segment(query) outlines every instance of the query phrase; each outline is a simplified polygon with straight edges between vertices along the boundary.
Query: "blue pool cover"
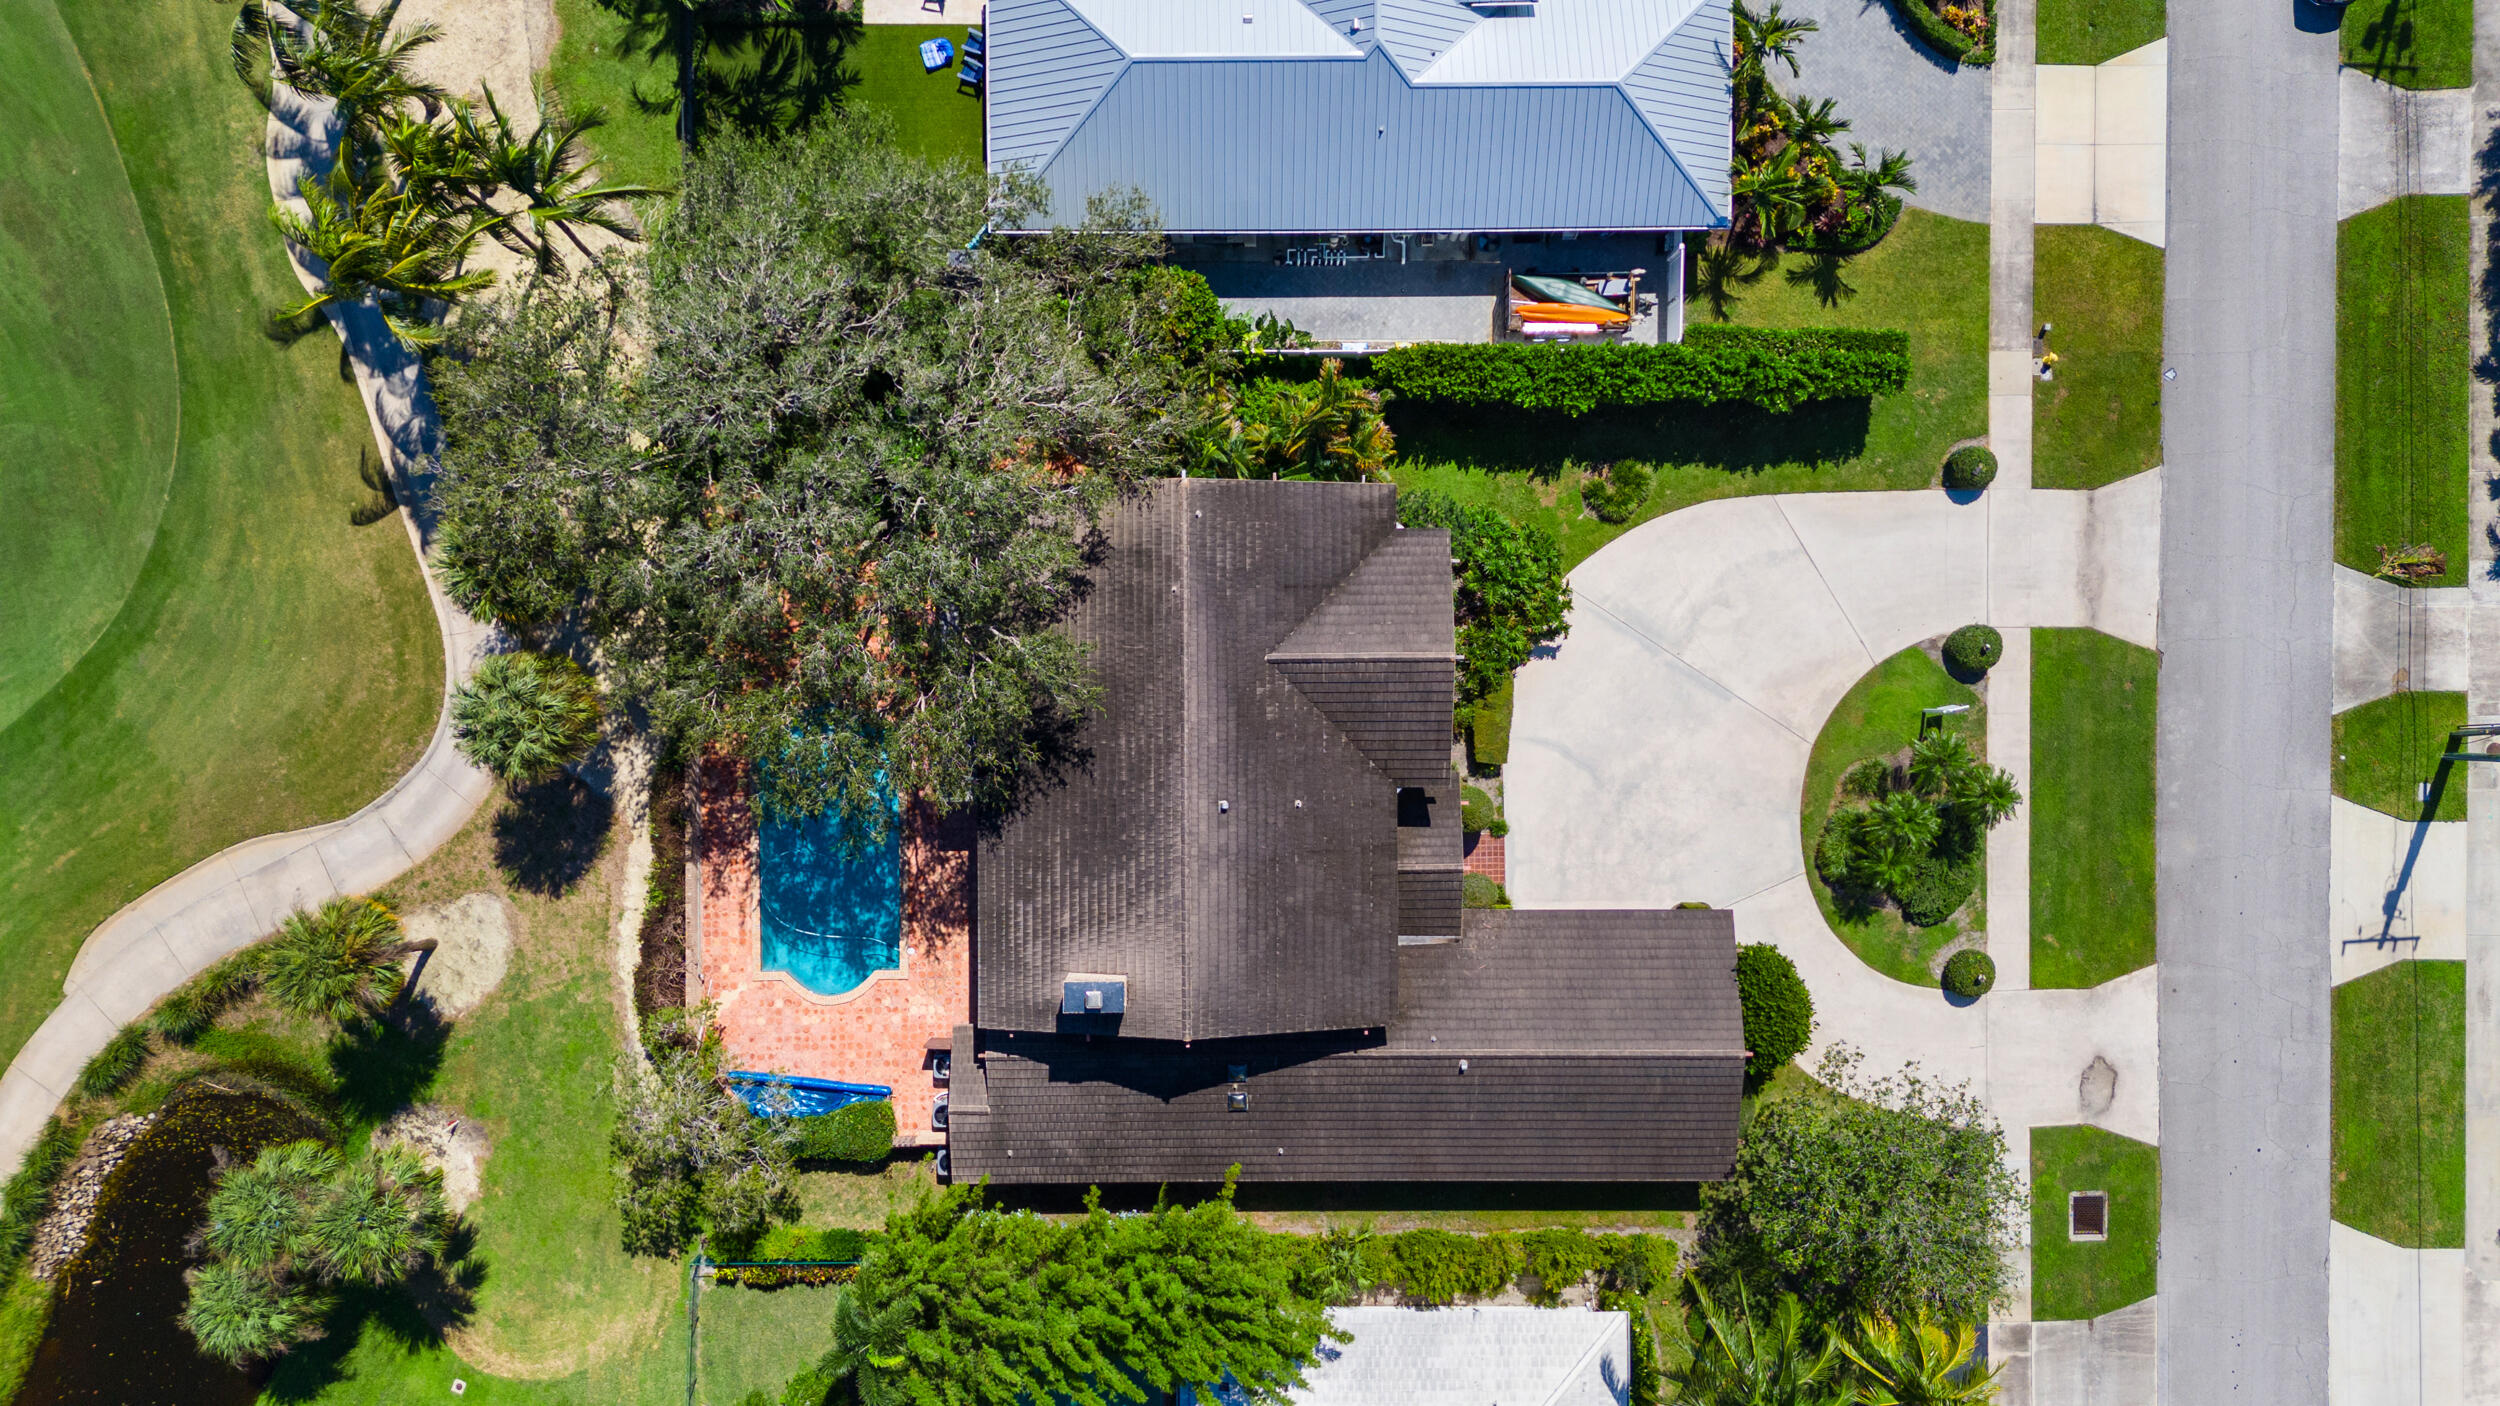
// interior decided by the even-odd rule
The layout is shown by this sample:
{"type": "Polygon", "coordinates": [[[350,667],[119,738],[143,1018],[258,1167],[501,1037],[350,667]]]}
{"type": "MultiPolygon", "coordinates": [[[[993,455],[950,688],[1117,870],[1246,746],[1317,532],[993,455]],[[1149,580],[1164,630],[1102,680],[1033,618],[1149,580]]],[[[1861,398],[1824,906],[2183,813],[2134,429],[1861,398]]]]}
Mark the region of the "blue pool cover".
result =
{"type": "Polygon", "coordinates": [[[782,1111],[794,1117],[818,1116],[855,1102],[890,1099],[891,1087],[740,1070],[727,1074],[733,1089],[758,1115],[772,1113],[777,1091],[786,1091],[787,1102],[782,1111]]]}
{"type": "Polygon", "coordinates": [[[854,991],[875,971],[899,969],[902,887],[899,815],[881,842],[864,841],[832,811],[802,820],[766,817],[759,829],[759,861],[762,968],[787,972],[810,991],[829,996],[854,991]]]}

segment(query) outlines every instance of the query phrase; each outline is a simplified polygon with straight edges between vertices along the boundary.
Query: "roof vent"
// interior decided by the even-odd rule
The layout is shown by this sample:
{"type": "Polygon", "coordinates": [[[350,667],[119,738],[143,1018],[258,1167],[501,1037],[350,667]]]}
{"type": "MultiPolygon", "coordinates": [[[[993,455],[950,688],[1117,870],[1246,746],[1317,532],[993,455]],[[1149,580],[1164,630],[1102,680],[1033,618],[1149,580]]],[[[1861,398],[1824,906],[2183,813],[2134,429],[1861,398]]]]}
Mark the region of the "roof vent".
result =
{"type": "Polygon", "coordinates": [[[1229,1112],[1247,1112],[1247,1091],[1235,1089],[1227,1092],[1227,1107],[1229,1112]]]}
{"type": "Polygon", "coordinates": [[[1227,1064],[1227,1081],[1235,1083],[1240,1083],[1246,1081],[1250,1067],[1246,1064],[1227,1064]]]}
{"type": "Polygon", "coordinates": [[[1061,1013],[1067,1015],[1117,1015],[1125,1013],[1125,976],[1073,973],[1064,978],[1061,1013]]]}

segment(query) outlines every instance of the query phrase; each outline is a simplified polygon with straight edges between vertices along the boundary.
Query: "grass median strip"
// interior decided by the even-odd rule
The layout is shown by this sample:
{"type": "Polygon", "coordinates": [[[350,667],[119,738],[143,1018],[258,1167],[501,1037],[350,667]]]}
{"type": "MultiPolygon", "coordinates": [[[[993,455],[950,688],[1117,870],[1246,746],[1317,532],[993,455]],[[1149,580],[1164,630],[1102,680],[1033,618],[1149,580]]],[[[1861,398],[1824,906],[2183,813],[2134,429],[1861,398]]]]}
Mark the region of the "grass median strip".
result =
{"type": "Polygon", "coordinates": [[[2034,1127],[2030,1133],[2033,1189],[2032,1318],[2045,1321],[2094,1318],[2155,1294],[2161,1191],[2159,1148],[2089,1125],[2034,1127]],[[2075,1240],[2069,1220],[2072,1195],[2098,1192],[2106,1197],[2105,1238],[2075,1240]]]}
{"type": "Polygon", "coordinates": [[[2445,570],[2409,582],[2421,586],[2462,586],[2467,572],[2468,222],[2465,196],[2406,196],[2343,221],[2339,231],[2335,561],[2369,575],[2380,571],[2383,551],[2422,544],[2444,555],[2445,570]]]}
{"type": "Polygon", "coordinates": [[[2031,985],[2038,988],[2094,986],[2152,963],[2155,953],[2155,756],[2159,655],[2089,628],[2043,628],[2032,631],[2032,774],[2030,791],[2031,985]]]}
{"type": "Polygon", "coordinates": [[[2042,0],[2037,12],[2037,64],[2096,65],[2163,38],[2166,31],[2166,6],[2163,0],[2042,0]]]}
{"type": "Polygon", "coordinates": [[[2342,798],[2403,820],[2463,821],[2466,817],[2465,768],[2452,765],[2442,777],[2439,759],[2445,750],[2449,731],[2467,721],[2467,696],[2462,692],[2404,691],[2349,709],[2332,718],[2332,790],[2342,798]],[[2426,815],[2419,788],[2426,781],[2437,787],[2426,815]]]}
{"type": "Polygon", "coordinates": [[[2060,358],[2049,381],[2034,387],[2034,487],[2063,489],[2091,489],[2155,467],[2161,462],[2161,358],[2163,335],[2164,253],[2158,246],[2095,225],[2049,225],[2035,230],[2037,319],[2053,328],[2047,342],[2060,358]]]}
{"type": "Polygon", "coordinates": [[[2465,1185],[2464,1073],[2465,975],[2463,962],[2406,960],[2345,983],[2333,992],[2333,1215],[2336,1220],[2396,1245],[2418,1248],[2455,1247],[2463,1244],[2465,1185]]]}
{"type": "Polygon", "coordinates": [[[2342,58],[2346,64],[2396,86],[2419,90],[2470,87],[2473,83],[2473,0],[2356,0],[2343,11],[2339,38],[2342,58]]]}

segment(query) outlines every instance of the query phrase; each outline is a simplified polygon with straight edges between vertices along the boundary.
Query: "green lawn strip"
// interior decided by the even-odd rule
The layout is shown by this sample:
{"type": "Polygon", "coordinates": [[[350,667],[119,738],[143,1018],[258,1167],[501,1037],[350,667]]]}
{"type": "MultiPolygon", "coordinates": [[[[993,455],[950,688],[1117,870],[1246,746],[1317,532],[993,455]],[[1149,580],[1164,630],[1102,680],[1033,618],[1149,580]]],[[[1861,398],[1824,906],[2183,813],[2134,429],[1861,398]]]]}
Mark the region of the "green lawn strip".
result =
{"type": "Polygon", "coordinates": [[[2340,33],[2342,62],[2389,83],[2409,89],[2465,88],[2473,85],[2473,0],[2355,0],[2344,9],[2340,33]]]}
{"type": "Polygon", "coordinates": [[[2159,656],[2152,651],[2086,628],[2033,630],[2031,785],[2028,799],[2031,883],[2031,979],[2032,987],[2091,987],[2154,962],[2155,756],[2159,656]]]}
{"type": "Polygon", "coordinates": [[[2463,692],[2405,691],[2349,709],[2334,716],[2332,788],[2337,796],[2403,820],[2463,821],[2466,817],[2465,768],[2453,765],[2442,779],[2439,764],[2450,730],[2467,722],[2467,697],[2463,692]],[[2433,813],[2425,816],[2417,787],[2425,781],[2437,784],[2433,813]]]}
{"type": "Polygon", "coordinates": [[[2333,1214],[2336,1220],[2394,1244],[2418,1248],[2460,1247],[2464,1242],[2464,963],[2406,960],[2338,986],[2333,993],[2333,1214]]]}
{"type": "Polygon", "coordinates": [[[849,60],[860,80],[847,97],[852,104],[883,109],[894,117],[897,146],[933,160],[957,159],[978,170],[983,157],[982,99],[959,85],[955,66],[934,73],[924,72],[918,54],[919,43],[932,38],[946,38],[960,54],[968,30],[965,22],[931,25],[870,25],[849,60]]]}
{"type": "Polygon", "coordinates": [[[266,221],[262,110],[224,67],[230,15],[208,5],[125,6],[73,0],[60,10],[93,75],[125,161],[170,307],[181,386],[181,427],[171,485],[148,557],[111,624],[68,674],[0,735],[0,927],[0,1052],[14,1052],[56,1003],[71,956],[96,924],[161,880],[238,840],[346,815],[378,795],[416,758],[435,722],[442,680],[439,637],[402,524],[395,517],[355,528],[348,514],[370,497],[357,468],[373,443],[356,393],[340,376],[338,343],[324,332],[282,350],[261,335],[262,310],[301,292],[266,221]]]}
{"type": "MultiPolygon", "coordinates": [[[[1389,406],[1401,456],[1391,475],[1401,486],[1426,486],[1550,528],[1572,566],[1642,521],[1708,500],[1761,493],[1914,489],[1935,484],[1947,451],[1986,432],[1986,301],[1970,296],[1987,278],[1987,227],[1910,209],[1883,244],[1840,269],[1856,293],[1827,308],[1788,274],[1813,267],[1800,256],[1735,291],[1729,320],[1746,325],[1896,328],[1909,332],[1913,366],[1909,389],[1877,400],[1814,404],[1783,416],[1730,405],[1608,412],[1575,418],[1506,413],[1464,413],[1421,404],[1389,406]],[[1608,524],[1583,511],[1579,490],[1585,467],[1626,460],[1647,464],[1655,475],[1650,497],[1625,523],[1608,524]]],[[[1706,299],[1688,300],[1688,318],[1697,323],[1710,315],[1706,299]]]]}
{"type": "Polygon", "coordinates": [[[1986,732],[1984,706],[1976,692],[1952,679],[1924,650],[1913,646],[1881,662],[1852,687],[1830,714],[1811,751],[1801,805],[1801,837],[1811,886],[1823,916],[1835,934],[1872,968],[1896,980],[1932,987],[1936,954],[1970,928],[1984,928],[1985,883],[1957,917],[1927,928],[1913,928],[1889,908],[1860,916],[1843,915],[1811,861],[1825,819],[1831,811],[1844,773],[1857,761],[1901,752],[1916,738],[1923,708],[1961,703],[1972,707],[1952,723],[1983,756],[1986,732]]]}
{"type": "Polygon", "coordinates": [[[113,620],[146,558],[165,501],[180,410],[170,327],[152,250],[105,118],[53,0],[27,0],[0,29],[0,70],[12,75],[0,93],[0,202],[0,501],[11,505],[0,517],[0,728],[55,685],[113,620]]]}
{"type": "Polygon", "coordinates": [[[2160,1157],[2158,1148],[2094,1126],[2035,1126],[2030,1133],[2033,1189],[2032,1316],[2035,1320],[2089,1319],[2153,1296],[2156,1288],[2156,1263],[2160,1221],[2160,1157]],[[2099,1190],[2109,1196],[2106,1240],[2076,1241],[2070,1236],[2069,1194],[2099,1190]]]}
{"type": "Polygon", "coordinates": [[[2043,0],[2037,15],[2037,58],[2039,64],[2096,65],[2163,38],[2166,31],[2165,0],[2043,0]]]}
{"type": "Polygon", "coordinates": [[[2161,367],[2163,332],[2164,256],[2162,248],[2095,225],[2043,225],[2035,230],[2035,319],[2052,327],[2048,345],[2060,356],[2052,378],[2034,390],[2034,487],[2091,489],[2154,467],[2161,463],[2161,367]]]}
{"type": "Polygon", "coordinates": [[[2446,554],[2446,573],[2414,584],[2443,587],[2464,584],[2467,566],[2468,234],[2466,196],[2406,196],[2344,221],[2339,229],[2335,560],[2365,574],[2380,569],[2380,548],[2425,543],[2446,554]]]}
{"type": "Polygon", "coordinates": [[[789,1379],[815,1362],[833,1343],[831,1327],[839,1286],[825,1285],[762,1290],[738,1287],[707,1287],[700,1300],[698,1400],[734,1404],[759,1389],[776,1402],[789,1379]]]}

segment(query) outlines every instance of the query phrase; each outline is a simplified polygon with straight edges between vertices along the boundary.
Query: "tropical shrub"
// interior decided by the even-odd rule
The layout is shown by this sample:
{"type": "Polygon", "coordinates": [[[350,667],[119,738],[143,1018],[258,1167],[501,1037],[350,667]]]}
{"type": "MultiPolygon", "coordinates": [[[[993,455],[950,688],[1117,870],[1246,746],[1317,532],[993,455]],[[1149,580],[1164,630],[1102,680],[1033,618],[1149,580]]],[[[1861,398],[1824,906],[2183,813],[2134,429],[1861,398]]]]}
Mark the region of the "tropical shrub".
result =
{"type": "Polygon", "coordinates": [[[851,1103],[826,1114],[794,1119],[797,1134],[792,1150],[799,1159],[860,1163],[882,1161],[893,1149],[897,1121],[892,1103],[882,1098],[851,1103]]]}
{"type": "Polygon", "coordinates": [[[1948,635],[1942,648],[1945,661],[1959,672],[1973,675],[1983,673],[2000,660],[2003,652],[2003,639],[1999,630],[1984,624],[1973,624],[1958,628],[1948,635]]]}
{"type": "Polygon", "coordinates": [[[1968,445],[1954,450],[1946,459],[1942,474],[1943,485],[1946,489],[1961,492],[1974,492],[1985,488],[1996,476],[1998,465],[1993,451],[1984,446],[1968,445]]]}
{"type": "Polygon", "coordinates": [[[1939,731],[1922,735],[1913,744],[1897,790],[1890,761],[1874,758],[1853,766],[1844,778],[1840,802],[1825,820],[1814,850],[1815,872],[1835,890],[1892,902],[1912,926],[1931,926],[1949,919],[1969,898],[1984,877],[1984,835],[2020,805],[2021,793],[2008,773],[1979,761],[1959,732],[1939,731]]]}
{"type": "Polygon", "coordinates": [[[1747,1046],[1752,1052],[1747,1064],[1747,1077],[1761,1081],[1804,1051],[1811,1039],[1814,1023],[1813,1000],[1792,959],[1770,944],[1745,944],[1738,948],[1735,971],[1747,1046]]]}
{"type": "Polygon", "coordinates": [[[1394,436],[1383,414],[1384,396],[1363,380],[1344,377],[1342,359],[1326,358],[1316,378],[1303,381],[1261,378],[1235,386],[1220,384],[1215,391],[1214,422],[1199,439],[1195,471],[1213,476],[1341,481],[1383,480],[1395,452],[1394,436]]]}
{"type": "Polygon", "coordinates": [[[675,1256],[701,1231],[723,1247],[745,1247],[797,1214],[793,1146],[799,1135],[787,1115],[757,1116],[727,1081],[723,1043],[708,1007],[657,1011],[643,1021],[642,1040],[647,1061],[620,1059],[616,1079],[617,1120],[611,1136],[624,1248],[636,1255],[675,1256]]]}
{"type": "Polygon", "coordinates": [[[1482,909],[1508,907],[1508,901],[1503,886],[1486,874],[1470,872],[1462,877],[1462,899],[1464,907],[1482,909]]]}
{"type": "Polygon", "coordinates": [[[1582,503],[1590,513],[1609,523],[1623,523],[1634,517],[1645,503],[1653,481],[1649,470],[1638,463],[1623,462],[1606,466],[1602,474],[1583,477],[1581,485],[1582,503]]]}
{"type": "Polygon", "coordinates": [[[857,1273],[857,1266],[844,1264],[730,1264],[713,1267],[712,1273],[715,1284],[760,1289],[770,1289],[800,1286],[820,1286],[852,1282],[857,1273]]]}
{"type": "Polygon", "coordinates": [[[597,685],[580,665],[565,657],[531,652],[491,655],[454,694],[450,709],[456,741],[462,753],[515,790],[548,779],[589,752],[599,738],[603,709],[597,685]]]}
{"type": "Polygon", "coordinates": [[[1372,358],[1371,381],[1405,399],[1455,405],[1585,415],[1606,407],[1740,403],[1782,413],[1814,401],[1873,397],[1903,390],[1909,373],[1908,337],[1901,331],[1842,329],[1769,329],[1716,324],[1691,326],[1682,343],[1569,347],[1522,343],[1439,343],[1400,348],[1372,358]]]}
{"type": "Polygon", "coordinates": [[[1933,926],[1951,917],[1975,893],[1982,870],[1977,852],[1968,852],[1949,857],[1933,852],[1921,858],[1897,895],[1904,921],[1919,927],[1933,926]]]}
{"type": "Polygon", "coordinates": [[[1843,777],[1842,790],[1845,795],[1871,800],[1882,797],[1891,789],[1892,767],[1880,758],[1869,758],[1852,765],[1843,777]]]}
{"type": "Polygon", "coordinates": [[[1845,253],[1873,245],[1898,217],[1898,192],[1916,191],[1907,154],[1884,150],[1871,159],[1862,144],[1852,143],[1850,160],[1842,160],[1833,143],[1851,124],[1836,114],[1834,100],[1788,99],[1776,91],[1771,79],[1776,66],[1797,77],[1799,41],[1820,28],[1816,21],[1787,19],[1774,2],[1758,14],[1740,0],[1732,6],[1731,87],[1732,91],[1731,222],[1719,247],[1760,250],[1801,247],[1845,253]]]}
{"type": "Polygon", "coordinates": [[[1467,730],[1470,764],[1482,771],[1495,774],[1506,764],[1515,699],[1515,675],[1503,679],[1488,693],[1467,707],[1467,730]]]}
{"type": "Polygon", "coordinates": [[[1957,996],[1975,998],[1984,994],[1992,987],[1996,976],[1996,966],[1989,954],[1980,949],[1966,949],[1956,953],[1947,960],[1942,975],[1943,988],[1957,996]]]}
{"type": "Polygon", "coordinates": [[[847,1228],[810,1228],[789,1225],[774,1227],[753,1246],[751,1257],[757,1260],[856,1262],[863,1258],[876,1237],[870,1232],[847,1228]]]}
{"type": "MultiPolygon", "coordinates": [[[[1550,1306],[1558,1302],[1561,1294],[1612,1263],[1606,1244],[1578,1229],[1544,1229],[1524,1232],[1515,1237],[1516,1249],[1522,1261],[1520,1274],[1538,1281],[1530,1296],[1533,1303],[1550,1306]]],[[[1612,1237],[1654,1239],[1659,1237],[1612,1237]]]]}
{"type": "Polygon", "coordinates": [[[1499,1294],[1523,1267],[1519,1249],[1508,1235],[1469,1236],[1435,1229],[1416,1229],[1387,1238],[1389,1276],[1382,1282],[1394,1284],[1409,1301],[1445,1306],[1461,1297],[1482,1298],[1499,1294]]]}
{"type": "Polygon", "coordinates": [[[1934,1084],[1912,1070],[1879,1079],[1860,1078],[1856,1052],[1835,1047],[1815,1073],[1838,1097],[1776,1100],[1756,1106],[1728,1180],[1704,1187],[1700,1273],[1715,1291],[1742,1285],[1755,1298],[1795,1292],[1813,1314],[1828,1321],[1864,1313],[1902,1319],[1924,1308],[1948,1322],[1983,1322],[2007,1292],[2006,1254],[2013,1246],[2022,1190],[2007,1165],[2005,1141],[1991,1112],[1966,1086],[1934,1084]]]}
{"type": "Polygon", "coordinates": [[[1399,519],[1409,527],[1441,527],[1450,531],[1453,557],[1457,560],[1457,647],[1463,657],[1459,678],[1460,702],[1471,706],[1498,692],[1536,648],[1566,635],[1571,598],[1558,542],[1544,528],[1519,524],[1491,509],[1461,504],[1437,491],[1400,491],[1398,503],[1399,519]]]}
{"type": "Polygon", "coordinates": [[[1996,0],[1893,0],[1893,9],[1924,42],[1944,56],[1969,66],[1982,66],[1992,63],[1995,56],[1996,0]]]}
{"type": "Polygon", "coordinates": [[[172,1044],[187,1045],[207,1031],[223,1013],[258,989],[263,952],[257,948],[246,948],[205,969],[166,997],[149,1019],[156,1036],[172,1044]]]}

